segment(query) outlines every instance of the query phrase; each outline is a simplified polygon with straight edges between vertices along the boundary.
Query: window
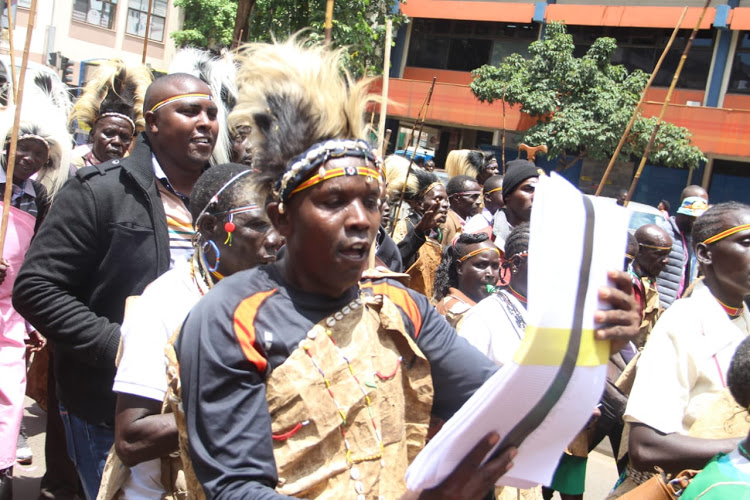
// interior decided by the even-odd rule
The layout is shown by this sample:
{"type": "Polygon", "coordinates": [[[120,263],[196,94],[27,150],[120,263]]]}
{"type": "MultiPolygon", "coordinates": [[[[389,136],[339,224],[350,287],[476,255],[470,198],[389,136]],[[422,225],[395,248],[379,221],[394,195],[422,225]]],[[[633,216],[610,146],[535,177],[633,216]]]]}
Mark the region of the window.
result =
{"type": "MultiPolygon", "coordinates": [[[[146,28],[149,0],[129,0],[128,5],[128,15],[126,32],[129,34],[144,37],[146,28]]],[[[164,37],[165,20],[167,9],[167,0],[152,0],[151,23],[149,34],[149,40],[162,41],[164,37]]]]}
{"type": "Polygon", "coordinates": [[[733,93],[750,94],[750,32],[743,32],[739,38],[728,86],[728,92],[733,93]]]}
{"type": "Polygon", "coordinates": [[[414,19],[407,62],[410,66],[458,71],[471,71],[485,64],[498,64],[504,56],[514,52],[526,54],[530,43],[537,39],[538,30],[532,25],[486,22],[477,22],[453,20],[414,19]]]}
{"type": "MultiPolygon", "coordinates": [[[[573,36],[576,48],[575,55],[579,57],[584,55],[594,41],[600,37],[610,37],[616,39],[618,48],[612,58],[612,64],[622,64],[630,71],[638,69],[651,74],[673,30],[664,29],[605,27],[569,26],[568,30],[573,36]]],[[[700,30],[697,35],[680,76],[677,88],[705,90],[713,51],[714,38],[711,30],[700,30]]],[[[654,81],[652,86],[669,87],[690,34],[690,30],[680,30],[654,81]]]]}
{"type": "Polygon", "coordinates": [[[74,0],[73,7],[72,19],[78,21],[94,25],[108,29],[112,29],[114,25],[115,16],[117,4],[117,0],[74,0]]]}

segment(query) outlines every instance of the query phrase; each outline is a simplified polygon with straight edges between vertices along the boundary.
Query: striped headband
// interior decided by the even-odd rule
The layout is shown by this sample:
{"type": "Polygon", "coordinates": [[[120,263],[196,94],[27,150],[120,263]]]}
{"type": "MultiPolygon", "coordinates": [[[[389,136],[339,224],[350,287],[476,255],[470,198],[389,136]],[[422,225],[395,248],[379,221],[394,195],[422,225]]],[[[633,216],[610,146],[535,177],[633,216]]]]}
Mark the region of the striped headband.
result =
{"type": "Polygon", "coordinates": [[[714,243],[720,240],[744,230],[750,229],[750,224],[742,224],[744,225],[739,225],[721,232],[715,235],[710,237],[703,241],[704,244],[709,244],[714,243]]]}
{"type": "Polygon", "coordinates": [[[457,262],[461,263],[472,257],[477,255],[486,251],[493,251],[500,255],[499,248],[492,246],[494,247],[483,247],[476,249],[457,259],[457,262]]]}
{"type": "Polygon", "coordinates": [[[149,111],[154,112],[168,104],[174,102],[181,100],[194,98],[201,99],[213,100],[212,95],[204,93],[187,93],[173,96],[163,100],[154,105],[149,111]]]}
{"type": "Polygon", "coordinates": [[[647,244],[643,243],[639,243],[639,246],[650,249],[657,250],[671,250],[673,246],[660,246],[647,244]]]}
{"type": "Polygon", "coordinates": [[[331,139],[314,145],[291,161],[288,169],[275,184],[274,195],[282,204],[279,209],[283,212],[283,203],[300,191],[331,178],[342,176],[350,176],[359,175],[380,180],[380,173],[382,169],[382,162],[374,149],[366,141],[359,139],[331,139]],[[326,171],[325,165],[329,160],[344,157],[362,158],[373,163],[374,167],[357,166],[334,168],[326,171]],[[318,169],[316,175],[306,180],[311,171],[318,169]]]}
{"type": "Polygon", "coordinates": [[[134,122],[131,118],[124,114],[115,112],[106,112],[99,115],[96,121],[98,121],[103,118],[108,117],[118,117],[128,121],[135,133],[136,127],[134,122]]]}
{"type": "Polygon", "coordinates": [[[421,198],[425,196],[426,194],[439,185],[443,185],[440,181],[436,181],[427,186],[426,188],[418,193],[418,197],[421,198]]]}
{"type": "Polygon", "coordinates": [[[35,134],[24,134],[20,136],[19,136],[17,140],[17,142],[28,139],[31,140],[36,140],[43,143],[46,147],[49,152],[50,147],[48,141],[43,137],[39,135],[35,134]]]}
{"type": "Polygon", "coordinates": [[[450,197],[466,195],[475,195],[473,194],[481,195],[481,191],[477,190],[473,190],[475,191],[466,191],[454,193],[449,196],[450,197]]]}
{"type": "Polygon", "coordinates": [[[257,204],[249,204],[244,206],[221,212],[213,212],[208,215],[218,216],[227,215],[234,215],[247,212],[254,210],[259,210],[263,208],[257,204]]]}
{"type": "Polygon", "coordinates": [[[502,186],[500,186],[485,192],[485,195],[491,194],[491,193],[499,191],[502,191],[502,186]]]}

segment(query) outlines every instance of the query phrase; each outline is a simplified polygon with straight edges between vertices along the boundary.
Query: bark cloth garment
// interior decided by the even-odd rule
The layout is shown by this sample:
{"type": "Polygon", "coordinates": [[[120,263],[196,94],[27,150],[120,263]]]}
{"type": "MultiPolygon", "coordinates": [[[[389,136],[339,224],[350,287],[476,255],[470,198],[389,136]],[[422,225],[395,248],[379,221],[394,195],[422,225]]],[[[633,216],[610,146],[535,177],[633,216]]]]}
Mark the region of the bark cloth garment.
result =
{"type": "Polygon", "coordinates": [[[450,287],[448,295],[440,300],[436,306],[438,313],[445,317],[449,324],[458,330],[465,316],[477,303],[458,289],[450,287]]]}
{"type": "Polygon", "coordinates": [[[36,218],[30,214],[11,206],[3,256],[10,264],[7,270],[6,278],[0,286],[0,362],[0,470],[13,466],[16,461],[16,445],[23,413],[26,382],[25,338],[27,333],[26,324],[22,316],[11,305],[11,292],[17,274],[34,233],[36,218]]]}
{"type": "Polygon", "coordinates": [[[464,226],[466,222],[454,210],[448,209],[446,220],[441,226],[442,232],[443,234],[442,243],[444,247],[452,244],[455,237],[464,232],[464,226]]]}
{"type": "Polygon", "coordinates": [[[642,277],[637,274],[631,265],[628,270],[633,284],[634,293],[639,303],[641,312],[641,322],[639,332],[634,342],[637,348],[642,349],[646,343],[651,332],[664,309],[660,306],[660,297],[657,288],[656,280],[646,277],[642,277]]]}
{"type": "Polygon", "coordinates": [[[445,241],[441,229],[431,231],[430,235],[419,234],[414,229],[419,220],[419,215],[412,213],[408,217],[398,222],[394,231],[393,239],[397,244],[401,253],[404,268],[410,277],[409,288],[431,298],[434,291],[434,281],[435,273],[442,259],[442,250],[441,241],[445,241]]]}
{"type": "Polygon", "coordinates": [[[443,419],[452,415],[495,370],[491,363],[456,334],[425,298],[390,280],[366,281],[335,299],[298,290],[287,284],[276,264],[238,273],[221,281],[193,309],[175,343],[181,386],[171,399],[174,406],[184,411],[185,419],[178,414],[182,448],[188,444],[191,464],[208,498],[279,498],[285,494],[315,498],[368,497],[398,498],[405,491],[404,474],[409,462],[423,446],[431,411],[443,419]]]}

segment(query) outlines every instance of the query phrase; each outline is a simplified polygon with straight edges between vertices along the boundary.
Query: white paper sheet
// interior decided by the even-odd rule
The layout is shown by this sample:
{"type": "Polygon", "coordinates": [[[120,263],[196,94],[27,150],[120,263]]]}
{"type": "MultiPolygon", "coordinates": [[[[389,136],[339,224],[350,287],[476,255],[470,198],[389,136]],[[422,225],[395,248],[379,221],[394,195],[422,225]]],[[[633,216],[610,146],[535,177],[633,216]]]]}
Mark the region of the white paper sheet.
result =
{"type": "MultiPolygon", "coordinates": [[[[583,194],[554,172],[551,177],[542,177],[537,185],[531,219],[531,237],[529,247],[528,324],[525,337],[513,361],[504,366],[484,384],[447,423],[411,464],[406,475],[407,487],[411,492],[435,487],[446,477],[481,438],[491,431],[498,432],[502,440],[541,400],[554,380],[560,376],[560,359],[568,343],[581,276],[585,219],[583,194]],[[546,329],[546,336],[530,334],[536,328],[546,329]]],[[[606,376],[608,344],[593,340],[594,312],[603,305],[598,302],[598,289],[606,284],[606,271],[622,268],[626,240],[627,214],[621,207],[591,198],[595,212],[593,250],[583,316],[582,344],[590,347],[586,358],[579,354],[578,361],[562,394],[541,423],[523,440],[511,470],[500,479],[497,484],[524,488],[550,483],[559,459],[564,450],[589,419],[602,393],[606,376]]]]}

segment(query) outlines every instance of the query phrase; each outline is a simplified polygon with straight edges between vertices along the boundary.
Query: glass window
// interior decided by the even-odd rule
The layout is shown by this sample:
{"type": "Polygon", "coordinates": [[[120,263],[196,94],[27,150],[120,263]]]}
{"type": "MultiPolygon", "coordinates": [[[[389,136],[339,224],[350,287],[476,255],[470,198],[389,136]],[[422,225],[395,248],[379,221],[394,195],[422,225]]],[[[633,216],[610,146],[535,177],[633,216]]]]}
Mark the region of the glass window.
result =
{"type": "Polygon", "coordinates": [[[117,4],[117,0],[74,0],[73,7],[72,19],[78,21],[98,26],[109,29],[113,29],[114,25],[117,4]]]}
{"type": "MultiPolygon", "coordinates": [[[[145,33],[148,14],[148,8],[149,0],[129,0],[126,32],[129,34],[144,37],[145,33]]],[[[167,10],[167,0],[153,0],[151,15],[151,24],[149,34],[149,40],[162,41],[164,37],[165,21],[167,10]]]]}
{"type": "Polygon", "coordinates": [[[727,91],[733,93],[750,94],[750,32],[743,32],[739,38],[737,47],[734,58],[727,91]]]}
{"type": "Polygon", "coordinates": [[[471,71],[485,64],[497,64],[506,56],[514,52],[527,53],[528,45],[537,38],[538,29],[534,29],[534,25],[448,20],[414,19],[407,61],[408,65],[417,67],[458,71],[471,71]]]}

